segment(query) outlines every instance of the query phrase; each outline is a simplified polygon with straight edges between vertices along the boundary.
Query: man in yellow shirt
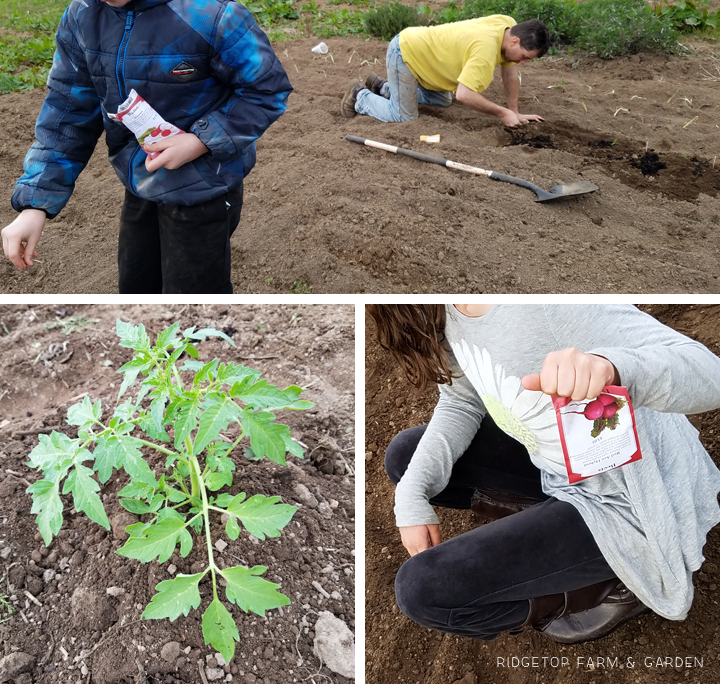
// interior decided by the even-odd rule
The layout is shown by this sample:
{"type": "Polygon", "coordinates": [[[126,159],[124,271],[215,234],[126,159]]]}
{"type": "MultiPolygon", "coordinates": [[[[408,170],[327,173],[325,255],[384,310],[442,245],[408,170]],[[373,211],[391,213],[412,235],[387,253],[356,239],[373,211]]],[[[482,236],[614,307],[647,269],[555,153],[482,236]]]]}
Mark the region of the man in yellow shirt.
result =
{"type": "Polygon", "coordinates": [[[542,121],[540,116],[520,114],[518,109],[519,81],[516,64],[545,55],[549,46],[549,34],[546,25],[535,19],[517,24],[513,18],[504,14],[485,17],[431,27],[411,27],[400,32],[389,44],[386,60],[388,82],[371,73],[363,84],[355,80],[341,102],[341,113],[349,119],[358,113],[368,115],[385,122],[414,120],[418,118],[418,104],[449,106],[452,101],[452,91],[456,91],[456,99],[478,111],[496,116],[507,126],[514,127],[532,121],[542,121]],[[507,107],[502,107],[485,98],[481,93],[489,86],[497,65],[500,65],[507,107]]]}

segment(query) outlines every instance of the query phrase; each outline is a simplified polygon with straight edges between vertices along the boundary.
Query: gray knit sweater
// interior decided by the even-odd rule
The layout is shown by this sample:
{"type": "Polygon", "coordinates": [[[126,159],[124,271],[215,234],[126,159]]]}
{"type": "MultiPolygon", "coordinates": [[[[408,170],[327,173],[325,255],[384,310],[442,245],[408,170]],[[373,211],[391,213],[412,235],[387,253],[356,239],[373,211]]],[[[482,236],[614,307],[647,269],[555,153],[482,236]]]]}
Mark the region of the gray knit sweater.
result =
{"type": "Polygon", "coordinates": [[[468,447],[488,411],[500,428],[527,446],[532,462],[541,470],[543,492],[576,506],[613,571],[643,602],[665,618],[679,620],[685,618],[693,599],[692,574],[703,562],[702,550],[709,530],[720,521],[717,495],[720,490],[720,473],[699,441],[698,433],[684,415],[720,408],[720,359],[702,345],[678,333],[631,306],[555,305],[497,305],[482,317],[470,318],[447,306],[446,335],[459,376],[451,386],[440,385],[440,399],[428,427],[397,490],[395,512],[398,526],[438,523],[438,518],[428,501],[448,484],[453,465],[468,447]],[[570,347],[605,357],[613,363],[634,404],[642,460],[569,485],[550,396],[522,389],[522,376],[539,372],[547,353],[570,347]]]}

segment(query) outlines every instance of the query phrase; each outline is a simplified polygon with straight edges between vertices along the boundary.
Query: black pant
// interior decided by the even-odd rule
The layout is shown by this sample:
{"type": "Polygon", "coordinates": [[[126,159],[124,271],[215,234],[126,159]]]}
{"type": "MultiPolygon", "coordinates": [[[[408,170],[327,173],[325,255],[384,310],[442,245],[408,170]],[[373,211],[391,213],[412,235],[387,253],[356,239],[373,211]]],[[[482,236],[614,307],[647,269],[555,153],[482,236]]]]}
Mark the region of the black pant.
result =
{"type": "Polygon", "coordinates": [[[143,200],[126,190],[120,223],[118,258],[119,274],[119,293],[124,294],[231,294],[233,289],[230,277],[231,255],[230,238],[239,222],[243,201],[242,183],[238,188],[207,202],[191,206],[175,206],[143,200]]]}
{"type": "MultiPolygon", "coordinates": [[[[488,415],[468,449],[456,463],[447,487],[429,502],[434,505],[468,509],[475,486],[536,497],[542,501],[531,508],[482,526],[411,557],[400,569],[396,577],[395,588],[398,606],[408,617],[426,627],[486,641],[523,624],[529,613],[529,599],[576,589],[615,577],[583,520],[572,505],[544,495],[540,487],[540,471],[532,464],[524,447],[499,429],[488,415]]],[[[391,479],[397,484],[407,468],[426,426],[402,431],[389,445],[385,459],[386,469],[391,479]]]]}

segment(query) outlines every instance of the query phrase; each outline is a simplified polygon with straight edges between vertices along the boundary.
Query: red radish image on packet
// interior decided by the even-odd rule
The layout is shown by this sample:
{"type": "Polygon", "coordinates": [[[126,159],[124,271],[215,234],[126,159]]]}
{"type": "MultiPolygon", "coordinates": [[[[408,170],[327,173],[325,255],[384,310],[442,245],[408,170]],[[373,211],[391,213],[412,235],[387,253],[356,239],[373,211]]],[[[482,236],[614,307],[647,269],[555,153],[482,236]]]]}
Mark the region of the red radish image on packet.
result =
{"type": "Polygon", "coordinates": [[[616,386],[606,386],[598,397],[592,400],[574,401],[558,397],[553,398],[569,482],[574,483],[612,469],[640,460],[641,456],[633,408],[626,387],[616,386]]]}
{"type": "MultiPolygon", "coordinates": [[[[133,89],[126,100],[119,106],[117,114],[108,113],[109,118],[119,121],[134,133],[140,145],[157,142],[161,140],[185,132],[172,124],[167,122],[133,89]]],[[[158,156],[160,152],[147,155],[152,159],[158,156]]]]}

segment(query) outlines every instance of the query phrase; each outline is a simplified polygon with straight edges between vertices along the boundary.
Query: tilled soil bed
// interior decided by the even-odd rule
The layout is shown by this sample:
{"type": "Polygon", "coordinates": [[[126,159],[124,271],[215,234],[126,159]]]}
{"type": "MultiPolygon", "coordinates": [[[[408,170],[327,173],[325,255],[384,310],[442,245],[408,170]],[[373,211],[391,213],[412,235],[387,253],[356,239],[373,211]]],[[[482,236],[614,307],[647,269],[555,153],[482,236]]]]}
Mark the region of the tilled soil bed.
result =
{"type": "MultiPolygon", "coordinates": [[[[291,682],[350,682],[324,666],[313,653],[314,629],[319,613],[328,610],[354,631],[354,312],[351,306],[4,306],[0,306],[0,496],[0,659],[17,652],[35,658],[30,671],[15,678],[18,683],[163,682],[235,681],[244,684],[287,684],[291,682]],[[171,572],[190,574],[206,568],[208,554],[202,537],[184,559],[177,549],[166,563],[143,563],[116,555],[128,520],[115,495],[129,480],[124,472],[116,473],[100,491],[113,529],[109,532],[74,511],[71,498],[65,497],[64,525],[48,549],[44,546],[30,511],[31,499],[24,489],[40,475],[25,465],[39,431],[52,426],[73,437],[77,431],[64,423],[67,408],[84,395],[113,407],[121,381],[115,370],[131,358],[131,351],[117,346],[115,319],[145,324],[152,337],[179,319],[182,327],[216,327],[232,337],[238,349],[213,338],[199,344],[200,359],[232,361],[260,370],[271,384],[309,386],[304,396],[316,406],[305,412],[279,411],[278,420],[290,425],[292,436],[307,446],[305,460],[288,457],[288,466],[244,460],[241,450],[232,453],[237,468],[230,492],[276,496],[299,508],[279,537],[260,542],[243,530],[236,541],[229,540],[219,519],[210,518],[213,541],[223,539],[229,546],[214,554],[221,567],[266,565],[265,578],[277,583],[293,603],[260,617],[227,603],[241,635],[233,660],[223,667],[201,635],[201,616],[213,590],[207,576],[200,585],[201,607],[174,621],[139,619],[160,581],[172,578],[171,572]]],[[[165,459],[146,451],[147,462],[160,474],[165,459]]]]}
{"type": "MultiPolygon", "coordinates": [[[[258,143],[258,165],[246,180],[243,219],[233,238],[233,281],[238,292],[440,292],[717,292],[720,285],[720,164],[720,131],[715,114],[720,107],[720,61],[712,44],[688,44],[689,54],[669,57],[648,53],[607,61],[587,57],[554,55],[522,66],[521,112],[543,115],[546,121],[515,132],[459,103],[445,109],[422,107],[420,119],[412,123],[384,124],[367,117],[342,118],[339,101],[354,77],[364,78],[372,69],[384,76],[385,42],[355,38],[326,38],[331,52],[323,56],[310,52],[316,38],[302,38],[274,45],[295,89],[286,112],[258,143]],[[349,133],[527,179],[546,189],[558,182],[591,181],[600,188],[594,194],[549,204],[536,204],[532,192],[484,178],[348,143],[349,133]],[[440,134],[440,144],[421,143],[419,136],[440,134]]],[[[6,261],[0,261],[0,292],[116,292],[116,228],[124,190],[106,161],[106,147],[101,140],[66,210],[48,225],[40,247],[40,264],[22,273],[6,261]]],[[[7,197],[20,174],[45,89],[0,96],[0,181],[7,197]]],[[[495,102],[504,102],[499,74],[486,94],[495,102]]],[[[2,203],[0,221],[4,225],[16,216],[7,203],[2,203]]]]}
{"type": "MultiPolygon", "coordinates": [[[[368,316],[366,328],[366,574],[367,592],[366,625],[366,683],[373,684],[557,684],[571,681],[578,684],[648,684],[680,682],[714,683],[720,680],[720,608],[717,601],[720,582],[720,526],[710,532],[704,550],[706,561],[694,577],[695,599],[688,618],[681,622],[666,621],[653,613],[627,623],[602,640],[564,647],[533,631],[514,636],[503,635],[488,643],[427,630],[405,618],[395,604],[394,577],[408,555],[400,542],[392,510],[394,488],[383,469],[383,454],[390,440],[401,430],[428,422],[437,401],[437,391],[420,394],[406,382],[390,358],[376,345],[374,324],[368,316]],[[519,659],[513,667],[512,657],[519,659]]],[[[641,307],[663,322],[704,344],[720,355],[720,306],[675,306],[655,305],[641,307]]],[[[716,464],[720,464],[720,410],[690,417],[716,464]]],[[[459,535],[482,523],[469,512],[437,508],[444,540],[459,535]]]]}

